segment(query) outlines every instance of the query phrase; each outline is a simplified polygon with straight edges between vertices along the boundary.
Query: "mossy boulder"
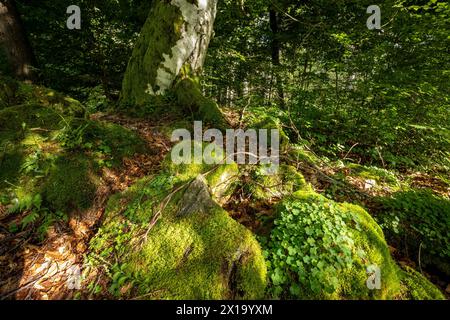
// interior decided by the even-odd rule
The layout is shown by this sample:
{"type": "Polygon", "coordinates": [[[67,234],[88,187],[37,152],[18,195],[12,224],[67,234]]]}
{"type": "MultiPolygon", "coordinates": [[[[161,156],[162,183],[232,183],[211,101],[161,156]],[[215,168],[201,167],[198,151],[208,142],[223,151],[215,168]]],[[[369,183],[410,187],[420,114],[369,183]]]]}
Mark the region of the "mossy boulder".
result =
{"type": "Polygon", "coordinates": [[[210,187],[210,191],[214,199],[219,202],[223,202],[227,200],[232,193],[234,184],[237,180],[239,171],[238,166],[235,162],[225,163],[225,154],[220,146],[215,146],[215,150],[222,150],[217,153],[213,150],[210,154],[213,164],[207,164],[201,159],[195,159],[195,148],[200,148],[203,154],[208,147],[214,145],[210,144],[187,140],[178,143],[179,148],[191,153],[192,157],[190,162],[186,163],[175,163],[172,158],[178,156],[177,154],[173,155],[169,154],[164,161],[164,171],[184,181],[196,178],[198,175],[203,174],[208,182],[208,186],[210,187]]]}
{"type": "Polygon", "coordinates": [[[402,270],[392,258],[381,228],[371,216],[361,207],[346,203],[337,203],[311,191],[300,191],[283,200],[277,207],[277,218],[265,251],[265,255],[268,261],[269,277],[271,281],[270,290],[271,294],[277,297],[300,299],[437,299],[442,297],[438,289],[421,275],[409,268],[402,270]]]}
{"type": "Polygon", "coordinates": [[[48,174],[41,188],[41,191],[47,204],[54,210],[65,212],[71,212],[74,210],[86,209],[91,206],[99,183],[99,179],[94,173],[88,160],[78,157],[61,157],[52,163],[48,174]]]}
{"type": "Polygon", "coordinates": [[[51,89],[44,87],[17,81],[10,78],[0,77],[0,109],[19,105],[39,105],[43,107],[49,107],[62,116],[75,116],[80,117],[84,116],[86,110],[80,102],[51,89]]]}
{"type": "Polygon", "coordinates": [[[252,176],[246,185],[250,194],[254,200],[263,200],[273,198],[282,198],[297,191],[304,190],[312,190],[310,185],[305,180],[303,176],[292,166],[282,164],[273,174],[269,172],[266,166],[263,165],[255,167],[250,174],[252,176]]]}
{"type": "Polygon", "coordinates": [[[450,224],[450,201],[448,198],[436,195],[431,190],[423,189],[413,189],[406,191],[398,192],[393,194],[389,197],[381,197],[376,200],[379,206],[376,218],[384,230],[389,241],[403,254],[418,264],[420,263],[425,269],[430,268],[438,271],[442,274],[448,277],[450,276],[450,236],[449,232],[450,224]]]}
{"type": "Polygon", "coordinates": [[[30,129],[39,130],[44,133],[48,130],[61,129],[61,119],[52,109],[38,105],[30,104],[32,105],[19,105],[5,108],[0,111],[0,136],[4,142],[7,139],[19,139],[24,136],[25,131],[30,129]]]}
{"type": "Polygon", "coordinates": [[[160,213],[161,217],[150,231],[143,244],[138,244],[158,209],[173,189],[176,178],[169,175],[160,175],[152,179],[139,183],[122,194],[114,197],[110,200],[103,225],[91,244],[93,253],[105,259],[119,257],[119,266],[112,271],[111,292],[123,297],[139,296],[149,299],[257,299],[263,297],[266,283],[266,268],[260,247],[251,232],[233,220],[211,197],[207,181],[201,176],[187,182],[186,187],[172,195],[170,200],[160,213]]]}
{"type": "Polygon", "coordinates": [[[87,208],[91,205],[99,183],[99,169],[104,166],[115,167],[122,165],[122,160],[135,154],[145,152],[145,142],[135,133],[121,126],[104,122],[88,120],[84,118],[76,118],[77,111],[68,106],[78,106],[77,102],[63,96],[48,89],[14,82],[17,86],[13,98],[15,102],[21,101],[22,104],[9,106],[0,110],[0,193],[8,206],[13,201],[20,202],[38,194],[42,199],[42,205],[47,209],[66,213],[87,208]]]}
{"type": "Polygon", "coordinates": [[[404,265],[400,271],[400,275],[402,290],[402,299],[411,300],[445,300],[445,297],[440,290],[421,274],[412,268],[404,265]]]}
{"type": "Polygon", "coordinates": [[[396,270],[396,266],[391,257],[381,229],[365,210],[357,206],[346,204],[335,203],[313,192],[300,191],[284,200],[277,209],[279,215],[275,222],[275,227],[272,232],[266,253],[267,257],[270,262],[270,271],[272,283],[272,290],[275,295],[289,298],[312,299],[387,299],[395,297],[399,289],[399,281],[396,270]],[[381,271],[381,288],[376,290],[370,290],[367,285],[368,276],[367,268],[373,266],[381,271]]]}

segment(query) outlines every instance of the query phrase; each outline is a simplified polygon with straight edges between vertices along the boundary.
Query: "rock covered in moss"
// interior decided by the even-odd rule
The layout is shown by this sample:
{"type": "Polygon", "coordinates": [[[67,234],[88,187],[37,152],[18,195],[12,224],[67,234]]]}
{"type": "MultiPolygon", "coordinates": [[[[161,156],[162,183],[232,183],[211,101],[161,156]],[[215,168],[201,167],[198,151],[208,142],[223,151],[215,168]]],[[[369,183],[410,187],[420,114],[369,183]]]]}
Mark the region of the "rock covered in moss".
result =
{"type": "Polygon", "coordinates": [[[8,78],[0,77],[0,109],[10,107],[21,105],[37,105],[51,109],[63,116],[73,116],[82,117],[85,113],[85,109],[80,102],[70,97],[64,95],[56,91],[40,86],[21,82],[8,78]]]}
{"type": "Polygon", "coordinates": [[[426,278],[421,274],[410,267],[406,266],[403,266],[400,272],[400,276],[402,288],[403,299],[412,300],[444,300],[445,298],[441,291],[426,278]]]}
{"type": "Polygon", "coordinates": [[[345,203],[337,203],[310,191],[300,191],[280,203],[277,209],[278,215],[265,252],[268,262],[272,294],[278,297],[308,299],[395,299],[413,297],[418,299],[431,298],[439,298],[439,290],[417,273],[406,273],[397,266],[391,256],[381,228],[369,214],[361,207],[345,203]]]}
{"type": "Polygon", "coordinates": [[[270,262],[270,270],[273,293],[277,296],[281,296],[305,299],[381,299],[392,298],[397,294],[399,287],[399,280],[397,276],[395,264],[392,260],[381,230],[374,220],[362,208],[347,204],[338,204],[312,192],[299,192],[284,201],[278,206],[279,216],[275,222],[276,226],[272,232],[267,252],[267,257],[270,262]],[[381,270],[381,288],[377,290],[370,290],[367,285],[368,276],[367,271],[368,266],[375,266],[381,270]]]}
{"type": "Polygon", "coordinates": [[[201,143],[197,141],[185,140],[177,144],[180,150],[184,150],[191,153],[192,157],[190,162],[186,163],[175,163],[172,158],[178,156],[178,155],[169,154],[164,161],[164,171],[174,176],[183,181],[196,178],[199,174],[204,174],[214,200],[221,203],[226,202],[232,193],[234,184],[237,180],[239,171],[238,166],[235,162],[220,164],[225,161],[225,156],[221,147],[213,145],[213,144],[201,143]],[[195,161],[195,148],[198,148],[202,153],[210,146],[214,146],[216,150],[220,149],[222,152],[215,153],[213,152],[210,154],[213,164],[206,164],[201,158],[200,161],[195,161]]]}
{"type": "Polygon", "coordinates": [[[80,157],[58,157],[52,164],[48,174],[40,189],[46,201],[52,209],[64,212],[70,212],[73,210],[87,209],[91,206],[99,183],[99,179],[95,175],[89,161],[80,157]]]}
{"type": "Polygon", "coordinates": [[[450,227],[450,201],[448,198],[436,195],[431,190],[423,189],[413,189],[405,191],[397,192],[388,197],[378,198],[379,210],[376,217],[385,232],[388,239],[395,244],[396,248],[413,259],[418,265],[419,263],[425,268],[430,268],[435,269],[448,277],[450,276],[450,235],[448,231],[450,227]]]}
{"type": "Polygon", "coordinates": [[[138,239],[147,228],[155,210],[173,189],[174,177],[169,175],[160,175],[129,190],[111,200],[106,214],[107,218],[91,245],[94,252],[106,258],[119,255],[120,266],[117,279],[113,279],[111,287],[115,293],[124,296],[122,289],[132,283],[132,289],[124,295],[142,296],[151,299],[255,299],[263,297],[266,283],[266,269],[261,250],[252,233],[236,222],[211,198],[206,180],[201,176],[189,181],[184,188],[171,196],[171,200],[161,212],[161,217],[148,234],[144,243],[140,246],[129,241],[118,244],[121,238],[138,239]],[[116,250],[109,249],[114,242],[116,250]],[[140,203],[136,205],[136,199],[142,199],[140,203]],[[121,230],[121,237],[116,233],[121,230]]]}
{"type": "Polygon", "coordinates": [[[304,178],[294,167],[287,165],[280,165],[274,174],[268,174],[265,166],[257,166],[251,174],[251,180],[246,184],[253,199],[257,200],[261,200],[273,198],[282,198],[297,191],[304,190],[311,190],[311,187],[307,183],[304,178]]]}
{"type": "Polygon", "coordinates": [[[37,194],[42,196],[42,204],[46,209],[63,212],[68,214],[74,210],[85,209],[91,205],[99,183],[99,166],[120,166],[124,157],[128,157],[145,150],[145,142],[135,133],[118,125],[75,117],[84,115],[83,109],[78,102],[52,90],[37,86],[12,81],[15,86],[8,106],[0,110],[0,194],[5,196],[6,202],[14,201],[23,202],[37,194]]]}

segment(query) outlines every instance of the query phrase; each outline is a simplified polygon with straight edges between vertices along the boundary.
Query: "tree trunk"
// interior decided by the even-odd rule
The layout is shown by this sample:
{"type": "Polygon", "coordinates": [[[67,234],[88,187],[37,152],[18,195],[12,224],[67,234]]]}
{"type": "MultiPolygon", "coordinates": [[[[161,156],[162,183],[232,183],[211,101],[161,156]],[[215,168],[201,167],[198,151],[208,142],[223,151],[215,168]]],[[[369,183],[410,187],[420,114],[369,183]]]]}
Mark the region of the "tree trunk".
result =
{"type": "Polygon", "coordinates": [[[274,67],[274,71],[276,80],[276,84],[278,100],[282,108],[286,107],[285,106],[284,95],[283,83],[282,78],[280,74],[281,65],[280,58],[280,43],[278,37],[279,29],[278,18],[278,14],[274,9],[270,9],[269,13],[270,21],[270,25],[272,33],[272,63],[274,67]]]}
{"type": "Polygon", "coordinates": [[[2,0],[0,3],[0,46],[4,51],[10,63],[14,75],[22,80],[33,80],[34,78],[33,66],[35,65],[35,58],[27,37],[19,14],[13,0],[2,0]]]}
{"type": "MultiPolygon", "coordinates": [[[[144,105],[154,96],[165,94],[183,79],[195,80],[200,73],[205,59],[207,50],[213,31],[213,26],[216,14],[217,0],[155,0],[135,47],[124,77],[121,95],[121,102],[128,105],[140,106],[144,105]]],[[[193,87],[190,85],[184,85],[184,89],[193,87]]]]}

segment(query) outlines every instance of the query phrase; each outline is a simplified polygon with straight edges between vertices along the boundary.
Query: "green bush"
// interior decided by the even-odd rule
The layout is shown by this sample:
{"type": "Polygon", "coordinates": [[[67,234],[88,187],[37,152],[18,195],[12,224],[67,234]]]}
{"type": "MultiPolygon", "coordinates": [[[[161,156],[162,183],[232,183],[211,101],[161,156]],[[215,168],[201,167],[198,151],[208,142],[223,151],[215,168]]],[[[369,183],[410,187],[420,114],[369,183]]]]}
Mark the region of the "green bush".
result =
{"type": "Polygon", "coordinates": [[[377,214],[377,219],[391,241],[396,244],[403,253],[408,253],[409,257],[418,262],[420,252],[422,265],[433,265],[450,276],[450,267],[448,262],[450,259],[450,238],[449,234],[450,222],[450,202],[448,199],[436,196],[430,190],[413,190],[411,191],[395,193],[391,198],[380,198],[379,202],[382,208],[381,213],[377,214]]]}

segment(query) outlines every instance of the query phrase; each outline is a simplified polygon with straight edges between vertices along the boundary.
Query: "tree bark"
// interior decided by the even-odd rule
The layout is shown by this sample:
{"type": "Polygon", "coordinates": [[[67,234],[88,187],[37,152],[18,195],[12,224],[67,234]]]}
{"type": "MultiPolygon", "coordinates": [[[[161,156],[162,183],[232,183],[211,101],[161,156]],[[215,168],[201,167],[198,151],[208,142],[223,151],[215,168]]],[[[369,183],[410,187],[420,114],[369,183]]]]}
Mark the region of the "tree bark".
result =
{"type": "Polygon", "coordinates": [[[121,95],[121,103],[136,106],[144,105],[154,96],[161,95],[172,89],[181,79],[195,79],[200,74],[213,31],[213,26],[216,14],[217,0],[155,0],[153,4],[148,17],[135,46],[124,77],[121,95]]]}
{"type": "Polygon", "coordinates": [[[22,80],[34,80],[35,76],[33,69],[36,63],[36,60],[29,42],[19,14],[14,1],[10,0],[2,0],[0,3],[0,46],[4,51],[10,63],[14,75],[22,80]]]}
{"type": "Polygon", "coordinates": [[[278,37],[279,31],[278,14],[273,8],[269,10],[270,25],[272,33],[272,43],[271,47],[272,53],[272,63],[274,67],[274,71],[276,80],[276,84],[278,100],[282,108],[286,107],[285,106],[284,95],[284,91],[282,78],[280,75],[281,64],[280,57],[280,42],[278,37]]]}

